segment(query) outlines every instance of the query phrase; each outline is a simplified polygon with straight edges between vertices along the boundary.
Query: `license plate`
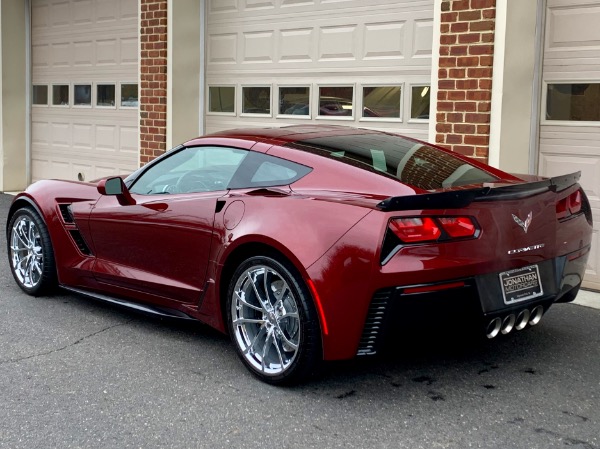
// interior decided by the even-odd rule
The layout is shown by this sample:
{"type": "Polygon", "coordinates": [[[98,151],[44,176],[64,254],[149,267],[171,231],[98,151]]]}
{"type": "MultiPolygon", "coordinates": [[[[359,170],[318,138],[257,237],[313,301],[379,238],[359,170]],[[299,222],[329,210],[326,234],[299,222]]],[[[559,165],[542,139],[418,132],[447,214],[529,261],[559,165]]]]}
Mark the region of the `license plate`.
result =
{"type": "Polygon", "coordinates": [[[534,265],[526,267],[512,270],[500,273],[499,276],[505,305],[506,304],[511,304],[532,299],[543,295],[543,291],[540,278],[538,266],[534,265]]]}

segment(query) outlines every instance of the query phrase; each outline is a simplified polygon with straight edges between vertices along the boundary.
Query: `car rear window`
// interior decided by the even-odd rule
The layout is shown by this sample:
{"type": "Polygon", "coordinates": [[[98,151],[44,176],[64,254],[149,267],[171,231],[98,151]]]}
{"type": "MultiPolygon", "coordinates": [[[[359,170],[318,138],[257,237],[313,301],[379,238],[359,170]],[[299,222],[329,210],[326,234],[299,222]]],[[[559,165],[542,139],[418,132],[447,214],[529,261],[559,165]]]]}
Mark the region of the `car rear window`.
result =
{"type": "Polygon", "coordinates": [[[458,158],[430,146],[395,135],[379,133],[366,133],[362,134],[313,138],[293,143],[288,146],[329,158],[376,173],[397,179],[406,184],[425,190],[433,190],[457,187],[465,185],[487,182],[496,182],[498,178],[458,158]]]}

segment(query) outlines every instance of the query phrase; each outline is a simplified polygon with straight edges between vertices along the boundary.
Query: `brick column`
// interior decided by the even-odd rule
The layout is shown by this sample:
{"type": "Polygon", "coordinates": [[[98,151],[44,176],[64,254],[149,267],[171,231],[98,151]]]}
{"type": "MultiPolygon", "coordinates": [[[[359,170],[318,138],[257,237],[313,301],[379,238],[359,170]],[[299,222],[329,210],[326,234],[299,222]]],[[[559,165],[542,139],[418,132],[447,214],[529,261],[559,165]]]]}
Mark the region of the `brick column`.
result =
{"type": "Polygon", "coordinates": [[[462,154],[487,162],[489,144],[493,54],[494,48],[495,8],[496,0],[442,0],[440,50],[438,77],[438,90],[436,124],[436,143],[462,154]]]}
{"type": "Polygon", "coordinates": [[[141,79],[139,108],[140,112],[140,165],[143,165],[166,151],[166,119],[167,97],[167,0],[141,0],[140,34],[141,44],[140,67],[141,79]]]}

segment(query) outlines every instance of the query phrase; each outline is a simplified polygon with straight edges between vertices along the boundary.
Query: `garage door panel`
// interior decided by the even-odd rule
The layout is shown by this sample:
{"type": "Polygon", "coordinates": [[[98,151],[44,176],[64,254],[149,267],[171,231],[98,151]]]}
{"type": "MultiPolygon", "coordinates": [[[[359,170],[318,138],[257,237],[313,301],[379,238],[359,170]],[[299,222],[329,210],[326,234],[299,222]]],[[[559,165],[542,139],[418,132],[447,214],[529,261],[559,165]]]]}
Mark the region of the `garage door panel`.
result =
{"type": "Polygon", "coordinates": [[[32,80],[35,85],[47,85],[49,90],[48,103],[52,103],[52,84],[69,85],[69,104],[65,106],[32,106],[32,180],[48,178],[77,179],[80,173],[87,179],[94,179],[99,163],[105,169],[112,166],[112,173],[131,172],[138,166],[138,109],[131,107],[120,108],[119,101],[121,83],[135,83],[138,78],[138,45],[137,0],[72,0],[56,1],[32,0],[32,80]],[[90,84],[92,91],[90,106],[75,106],[73,96],[76,84],[90,84]],[[110,84],[115,86],[114,98],[107,97],[106,102],[115,106],[103,107],[96,106],[97,84],[110,84]]]}

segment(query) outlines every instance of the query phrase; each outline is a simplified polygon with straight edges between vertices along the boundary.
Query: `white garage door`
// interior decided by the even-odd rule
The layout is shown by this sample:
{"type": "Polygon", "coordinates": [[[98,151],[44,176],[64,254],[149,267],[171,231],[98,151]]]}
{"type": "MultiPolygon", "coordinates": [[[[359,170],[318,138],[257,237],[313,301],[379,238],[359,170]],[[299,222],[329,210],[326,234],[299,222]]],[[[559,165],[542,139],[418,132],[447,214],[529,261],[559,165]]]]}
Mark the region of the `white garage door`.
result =
{"type": "Polygon", "coordinates": [[[593,246],[584,283],[589,288],[600,289],[600,251],[598,238],[600,227],[600,26],[600,1],[570,0],[548,0],[543,72],[543,92],[540,134],[540,154],[539,165],[541,174],[551,176],[581,170],[582,174],[581,182],[592,205],[594,224],[593,246]]]}
{"type": "Polygon", "coordinates": [[[238,127],[297,124],[310,122],[346,124],[383,129],[392,129],[419,138],[427,138],[428,130],[433,13],[433,0],[207,0],[206,62],[206,128],[208,132],[238,127]]]}
{"type": "Polygon", "coordinates": [[[31,123],[32,181],[45,178],[78,179],[90,180],[103,176],[130,172],[138,166],[138,111],[137,107],[138,89],[138,0],[32,0],[32,104],[31,123]]]}

